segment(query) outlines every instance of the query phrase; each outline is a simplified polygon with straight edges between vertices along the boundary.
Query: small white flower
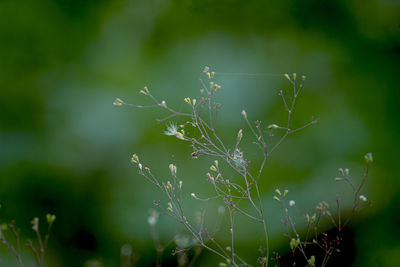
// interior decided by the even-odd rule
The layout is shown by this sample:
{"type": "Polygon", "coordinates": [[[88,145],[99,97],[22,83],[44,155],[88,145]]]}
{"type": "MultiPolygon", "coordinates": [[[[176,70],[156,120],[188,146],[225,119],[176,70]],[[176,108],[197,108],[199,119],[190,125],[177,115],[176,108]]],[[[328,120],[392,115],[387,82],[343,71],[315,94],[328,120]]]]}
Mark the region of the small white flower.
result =
{"type": "Polygon", "coordinates": [[[148,218],[148,223],[151,225],[155,225],[157,223],[159,216],[159,212],[155,211],[156,210],[151,210],[150,212],[150,216],[148,218]]]}
{"type": "Polygon", "coordinates": [[[175,136],[178,132],[178,128],[176,123],[171,123],[167,126],[167,130],[165,131],[164,132],[165,135],[170,136],[175,136]]]}
{"type": "Polygon", "coordinates": [[[295,201],[294,200],[290,200],[289,203],[290,208],[291,207],[295,206],[295,201]]]}
{"type": "Polygon", "coordinates": [[[359,198],[362,202],[366,202],[367,200],[367,199],[364,195],[360,195],[359,198]]]}

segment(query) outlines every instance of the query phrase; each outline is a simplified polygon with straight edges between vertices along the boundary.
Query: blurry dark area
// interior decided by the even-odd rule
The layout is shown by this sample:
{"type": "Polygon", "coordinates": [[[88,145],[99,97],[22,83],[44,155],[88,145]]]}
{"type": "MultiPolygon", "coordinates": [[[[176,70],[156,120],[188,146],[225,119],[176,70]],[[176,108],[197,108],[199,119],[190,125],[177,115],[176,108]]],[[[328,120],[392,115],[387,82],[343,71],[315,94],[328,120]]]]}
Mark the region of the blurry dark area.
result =
{"type": "MultiPolygon", "coordinates": [[[[260,182],[262,197],[268,210],[267,215],[273,250],[282,255],[282,266],[288,266],[292,257],[288,239],[284,236],[280,210],[272,199],[275,188],[288,188],[301,214],[314,213],[316,204],[323,200],[334,204],[337,196],[343,199],[345,214],[349,213],[348,185],[334,183],[338,167],[349,168],[351,176],[359,182],[363,173],[364,154],[373,152],[374,162],[363,193],[373,205],[358,213],[343,233],[340,253],[334,257],[328,266],[400,266],[400,239],[399,224],[400,186],[398,156],[400,145],[399,101],[400,53],[400,2],[395,0],[249,1],[171,0],[121,1],[67,0],[1,0],[0,8],[0,224],[15,220],[23,240],[34,239],[30,221],[37,216],[45,224],[46,213],[56,214],[46,258],[47,266],[89,266],[95,260],[106,266],[120,266],[120,249],[125,244],[130,244],[140,266],[154,266],[156,253],[147,221],[154,200],[162,200],[159,192],[144,180],[130,162],[131,153],[137,153],[158,176],[165,177],[169,174],[168,164],[175,163],[188,195],[195,190],[205,195],[213,193],[204,176],[214,158],[192,159],[189,145],[162,134],[167,126],[155,120],[167,114],[157,111],[112,106],[114,99],[118,97],[130,103],[141,104],[151,103],[139,91],[146,85],[155,96],[182,112],[186,111],[185,97],[198,97],[201,86],[199,76],[205,66],[210,66],[222,88],[216,97],[221,106],[217,129],[224,140],[232,141],[241,127],[245,137],[251,137],[240,114],[245,108],[251,121],[261,120],[266,125],[284,123],[286,114],[278,95],[279,89],[287,90],[289,85],[282,74],[291,73],[308,76],[293,117],[295,125],[302,125],[314,116],[320,120],[317,124],[285,140],[271,159],[260,182]]],[[[260,242],[257,230],[244,220],[239,222],[237,243],[242,256],[255,266],[260,242]]],[[[161,241],[167,243],[182,229],[166,216],[161,215],[158,227],[161,241]]],[[[220,259],[204,251],[195,266],[217,265],[220,259]]],[[[4,266],[17,266],[13,257],[3,245],[0,249],[0,259],[4,266]]],[[[165,266],[176,266],[176,256],[171,255],[172,241],[164,253],[165,266]]],[[[257,162],[257,148],[250,145],[245,155],[257,162]]],[[[188,200],[187,210],[201,210],[200,203],[188,200]]],[[[24,247],[28,266],[33,258],[24,247]]],[[[329,236],[334,230],[326,223],[325,228],[329,236]]],[[[210,202],[211,209],[218,209],[218,202],[210,202]]]]}

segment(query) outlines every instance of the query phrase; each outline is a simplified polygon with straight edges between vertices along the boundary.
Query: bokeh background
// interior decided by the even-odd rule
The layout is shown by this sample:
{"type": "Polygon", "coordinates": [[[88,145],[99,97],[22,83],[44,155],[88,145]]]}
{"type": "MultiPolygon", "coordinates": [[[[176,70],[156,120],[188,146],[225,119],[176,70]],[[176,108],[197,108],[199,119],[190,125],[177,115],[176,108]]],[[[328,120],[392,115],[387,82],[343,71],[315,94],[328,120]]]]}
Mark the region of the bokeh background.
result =
{"type": "MultiPolygon", "coordinates": [[[[176,164],[187,194],[193,192],[205,196],[212,193],[204,175],[214,158],[191,159],[189,145],[162,134],[166,124],[157,124],[156,119],[166,115],[160,111],[113,107],[112,102],[119,97],[130,103],[143,104],[151,102],[137,92],[147,85],[152,93],[180,111],[188,109],[182,98],[199,96],[199,75],[206,65],[216,72],[216,79],[223,87],[216,98],[222,105],[219,120],[219,134],[233,145],[238,129],[243,128],[245,137],[250,135],[239,112],[245,108],[251,121],[260,120],[267,124],[284,122],[285,113],[277,92],[290,88],[282,73],[307,74],[307,80],[294,117],[295,124],[301,125],[315,116],[320,123],[289,138],[279,149],[268,164],[261,184],[264,203],[267,207],[273,250],[288,253],[288,241],[282,236],[281,209],[271,200],[275,187],[288,188],[297,205],[298,214],[312,213],[318,201],[325,200],[333,205],[336,196],[340,196],[348,209],[350,189],[333,181],[339,167],[348,167],[355,180],[359,180],[363,172],[363,154],[372,152],[375,160],[364,193],[372,203],[372,207],[361,212],[352,222],[346,235],[349,250],[342,262],[343,266],[400,266],[399,152],[400,2],[393,0],[230,1],[152,0],[143,1],[45,0],[27,1],[1,0],[0,5],[0,201],[0,218],[3,223],[15,219],[24,241],[35,236],[28,222],[35,216],[43,217],[49,212],[57,215],[46,260],[48,266],[83,266],[88,260],[95,259],[107,266],[119,266],[120,248],[128,242],[139,259],[138,266],[150,266],[155,264],[155,254],[147,219],[153,200],[163,200],[158,191],[139,176],[137,170],[129,161],[133,151],[160,177],[168,177],[168,163],[176,164]]],[[[260,243],[259,229],[244,219],[239,223],[238,246],[244,257],[254,264],[260,243]]],[[[161,216],[158,227],[162,242],[168,242],[179,229],[171,219],[161,216]]],[[[197,266],[215,266],[219,261],[209,253],[202,253],[197,266]]],[[[0,253],[3,266],[16,266],[13,256],[2,247],[0,253]]],[[[203,204],[187,198],[189,212],[201,210],[203,204]]],[[[219,202],[209,202],[207,216],[214,218],[219,202]]],[[[257,163],[257,148],[249,146],[245,155],[257,163]]],[[[173,267],[176,262],[169,247],[163,258],[173,267]]],[[[26,249],[24,256],[28,267],[32,258],[26,249]]]]}

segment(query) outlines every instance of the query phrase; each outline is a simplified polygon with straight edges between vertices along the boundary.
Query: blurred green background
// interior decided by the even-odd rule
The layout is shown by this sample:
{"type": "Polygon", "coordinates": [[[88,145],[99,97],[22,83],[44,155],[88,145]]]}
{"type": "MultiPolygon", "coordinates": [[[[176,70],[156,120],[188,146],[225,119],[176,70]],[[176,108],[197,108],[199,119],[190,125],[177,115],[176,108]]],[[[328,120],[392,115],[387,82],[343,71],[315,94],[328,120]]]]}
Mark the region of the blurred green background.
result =
{"type": "MultiPolygon", "coordinates": [[[[222,106],[218,123],[220,135],[233,145],[238,129],[243,128],[245,137],[250,135],[239,112],[245,108],[251,121],[261,120],[267,124],[284,122],[285,112],[278,96],[279,89],[289,89],[289,84],[281,74],[294,72],[307,75],[307,80],[294,117],[295,124],[301,125],[313,116],[319,118],[319,123],[289,138],[279,149],[268,164],[261,185],[272,237],[273,250],[284,252],[289,250],[288,241],[282,236],[281,211],[272,200],[273,192],[276,187],[289,189],[300,213],[312,212],[317,202],[325,200],[333,204],[337,194],[345,200],[351,191],[344,185],[334,184],[338,167],[349,167],[354,178],[359,180],[363,171],[363,154],[373,152],[375,160],[364,193],[373,205],[359,214],[350,225],[348,238],[351,254],[342,265],[349,266],[400,266],[399,163],[400,2],[395,0],[354,0],[268,1],[262,0],[232,1],[148,0],[144,1],[46,0],[1,0],[0,5],[0,204],[0,220],[5,223],[15,218],[24,240],[34,237],[29,222],[35,215],[43,219],[48,211],[57,215],[46,260],[48,266],[83,266],[89,259],[99,259],[106,266],[119,266],[119,252],[122,245],[128,242],[139,257],[139,266],[153,266],[155,253],[146,218],[154,200],[163,199],[157,190],[141,178],[129,161],[133,151],[160,177],[168,177],[168,163],[176,164],[187,194],[194,191],[204,197],[213,193],[204,175],[214,158],[191,159],[189,145],[162,134],[166,124],[157,124],[156,119],[166,114],[157,110],[117,109],[111,105],[117,96],[131,103],[146,104],[150,101],[137,92],[147,85],[152,93],[180,111],[188,110],[183,97],[198,97],[201,86],[198,79],[201,71],[206,65],[216,72],[216,79],[223,87],[217,97],[222,106]]],[[[239,221],[238,246],[244,257],[254,264],[260,243],[259,229],[246,220],[239,221]]],[[[171,219],[161,216],[159,226],[161,238],[166,243],[179,228],[171,219]]],[[[13,256],[1,246],[0,258],[4,266],[16,266],[13,256]]],[[[209,253],[204,253],[199,260],[198,266],[216,265],[217,259],[209,253]]],[[[251,147],[244,154],[257,163],[257,148],[251,147]]],[[[188,210],[200,210],[202,204],[188,198],[188,210]]],[[[218,201],[210,203],[206,216],[213,218],[218,201]]],[[[168,249],[163,257],[173,266],[175,261],[168,249]]],[[[26,261],[33,259],[26,249],[26,261]]]]}

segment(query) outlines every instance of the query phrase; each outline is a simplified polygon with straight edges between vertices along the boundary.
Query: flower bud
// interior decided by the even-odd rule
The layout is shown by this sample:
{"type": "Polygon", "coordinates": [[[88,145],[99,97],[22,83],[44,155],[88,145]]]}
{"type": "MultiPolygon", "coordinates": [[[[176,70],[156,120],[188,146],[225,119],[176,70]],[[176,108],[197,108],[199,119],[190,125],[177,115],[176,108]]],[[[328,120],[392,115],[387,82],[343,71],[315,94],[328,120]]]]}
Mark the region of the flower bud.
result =
{"type": "Polygon", "coordinates": [[[242,110],[242,113],[241,113],[244,118],[247,119],[247,114],[245,110],[242,110]]]}
{"type": "Polygon", "coordinates": [[[171,164],[170,163],[169,168],[171,172],[172,176],[176,176],[176,173],[177,169],[175,165],[171,164]]]}
{"type": "Polygon", "coordinates": [[[173,212],[173,208],[171,202],[168,202],[168,208],[167,209],[171,212],[173,212]]]}
{"type": "Polygon", "coordinates": [[[373,158],[372,153],[367,153],[364,157],[365,160],[367,164],[369,164],[373,162],[373,158]]]}
{"type": "Polygon", "coordinates": [[[50,224],[51,224],[55,221],[56,217],[55,215],[50,214],[46,214],[46,219],[49,225],[50,224]]]}
{"type": "Polygon", "coordinates": [[[279,126],[275,124],[272,124],[267,127],[269,130],[273,130],[274,129],[279,128],[279,126]]]}
{"type": "Polygon", "coordinates": [[[117,99],[113,102],[113,105],[117,107],[122,106],[126,103],[125,102],[119,98],[115,98],[117,99]]]}
{"type": "Polygon", "coordinates": [[[139,159],[137,155],[135,154],[133,154],[131,160],[132,163],[139,163],[139,159]]]}
{"type": "Polygon", "coordinates": [[[242,138],[243,134],[243,132],[241,128],[238,133],[238,136],[237,137],[239,142],[242,138]]]}

